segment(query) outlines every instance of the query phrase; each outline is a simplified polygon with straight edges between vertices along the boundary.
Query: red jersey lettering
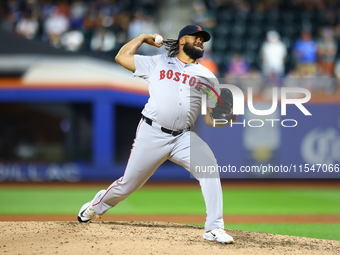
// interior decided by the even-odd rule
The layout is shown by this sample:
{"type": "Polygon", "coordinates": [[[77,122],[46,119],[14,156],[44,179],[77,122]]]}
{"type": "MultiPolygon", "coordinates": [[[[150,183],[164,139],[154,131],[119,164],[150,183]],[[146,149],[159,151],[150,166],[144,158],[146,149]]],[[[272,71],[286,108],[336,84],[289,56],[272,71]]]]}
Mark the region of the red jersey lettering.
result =
{"type": "Polygon", "coordinates": [[[177,72],[175,72],[174,82],[175,81],[180,81],[180,77],[181,73],[177,72]]]}
{"type": "Polygon", "coordinates": [[[186,74],[183,74],[183,78],[184,76],[182,83],[185,84],[187,79],[187,78],[191,77],[190,76],[186,74]]]}
{"type": "Polygon", "coordinates": [[[199,80],[198,79],[197,85],[194,87],[198,90],[200,90],[202,87],[202,82],[199,80]]]}
{"type": "Polygon", "coordinates": [[[168,70],[167,73],[167,77],[168,79],[172,79],[173,74],[173,70],[168,70]]]}
{"type": "Polygon", "coordinates": [[[160,73],[160,80],[164,79],[165,77],[165,70],[161,70],[160,73]]]}
{"type": "Polygon", "coordinates": [[[189,84],[190,86],[194,86],[196,82],[196,78],[195,77],[191,77],[189,81],[189,84]]]}

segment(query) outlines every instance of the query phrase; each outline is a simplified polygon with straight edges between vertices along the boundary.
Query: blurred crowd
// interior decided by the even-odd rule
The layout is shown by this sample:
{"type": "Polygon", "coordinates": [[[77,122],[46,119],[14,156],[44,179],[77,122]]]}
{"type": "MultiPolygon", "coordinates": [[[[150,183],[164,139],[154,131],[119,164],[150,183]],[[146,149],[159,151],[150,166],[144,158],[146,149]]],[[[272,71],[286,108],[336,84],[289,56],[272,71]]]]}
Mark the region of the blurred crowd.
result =
{"type": "Polygon", "coordinates": [[[314,92],[332,93],[340,91],[339,81],[340,77],[340,2],[333,0],[288,0],[284,1],[276,0],[208,0],[194,2],[192,20],[196,23],[211,30],[214,36],[215,45],[208,48],[211,53],[202,61],[218,75],[224,78],[226,83],[235,84],[244,89],[252,87],[255,92],[260,93],[274,86],[304,87],[314,92]],[[303,17],[301,21],[297,19],[294,15],[303,17]],[[227,51],[223,45],[230,44],[227,51]],[[256,48],[256,41],[260,42],[256,48]]]}
{"type": "Polygon", "coordinates": [[[35,39],[49,42],[54,48],[61,48],[71,51],[81,51],[85,52],[90,51],[104,54],[111,57],[127,41],[141,31],[150,32],[157,31],[153,18],[157,10],[159,1],[155,0],[90,0],[8,0],[1,3],[1,29],[18,34],[30,40],[35,39]]]}
{"type": "MultiPolygon", "coordinates": [[[[331,93],[339,90],[340,68],[339,46],[340,38],[340,3],[335,0],[199,0],[194,2],[187,18],[190,23],[201,25],[213,35],[212,40],[206,44],[206,55],[199,61],[210,69],[218,76],[223,78],[229,83],[236,84],[242,88],[246,88],[251,84],[254,91],[259,93],[268,87],[277,86],[302,86],[315,91],[331,93]],[[294,23],[287,23],[290,17],[284,18],[279,24],[281,31],[269,26],[265,28],[265,34],[260,35],[263,23],[247,24],[249,36],[262,40],[257,48],[257,42],[246,37],[234,37],[244,32],[242,26],[235,25],[232,29],[234,34],[227,34],[226,27],[232,23],[231,16],[236,16],[242,21],[251,15],[256,18],[256,23],[264,15],[269,16],[277,23],[277,18],[283,11],[288,11],[290,15],[297,13],[323,13],[323,19],[313,31],[306,25],[299,27],[298,36],[286,37],[293,29],[294,23]],[[222,52],[217,49],[218,44],[213,41],[222,41],[222,47],[230,41],[230,48],[222,52]],[[240,48],[242,44],[246,44],[247,52],[240,48]],[[225,32],[224,38],[216,38],[225,32]]],[[[49,43],[54,47],[76,52],[92,52],[103,58],[113,60],[113,57],[124,43],[142,33],[154,33],[159,31],[158,23],[155,19],[159,11],[160,1],[154,0],[8,0],[1,2],[0,8],[1,22],[1,29],[18,34],[30,40],[41,40],[49,43]]],[[[139,54],[153,54],[151,47],[144,46],[139,49],[139,54]]]]}
{"type": "Polygon", "coordinates": [[[310,32],[306,30],[301,31],[301,37],[294,42],[291,51],[292,65],[287,68],[286,62],[288,55],[287,46],[281,41],[279,33],[275,31],[268,31],[266,39],[262,44],[258,56],[258,60],[253,63],[249,63],[241,53],[234,53],[229,61],[226,63],[225,68],[222,72],[226,83],[235,84],[245,90],[249,87],[252,87],[255,93],[260,93],[267,88],[276,87],[302,87],[314,92],[327,93],[334,93],[338,89],[338,79],[340,78],[339,67],[339,59],[336,58],[338,50],[338,43],[334,38],[332,29],[328,27],[321,28],[320,39],[313,39],[310,32]]]}

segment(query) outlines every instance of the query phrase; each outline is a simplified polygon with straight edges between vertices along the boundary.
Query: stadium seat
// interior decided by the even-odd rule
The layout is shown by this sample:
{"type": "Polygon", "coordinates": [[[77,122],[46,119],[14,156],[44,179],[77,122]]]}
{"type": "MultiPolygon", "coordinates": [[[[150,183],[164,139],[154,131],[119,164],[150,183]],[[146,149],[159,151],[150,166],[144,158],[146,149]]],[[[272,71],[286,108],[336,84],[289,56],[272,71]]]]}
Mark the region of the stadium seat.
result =
{"type": "Polygon", "coordinates": [[[248,51],[255,51],[259,49],[260,45],[260,43],[258,39],[256,38],[250,38],[245,40],[245,50],[248,51]]]}
{"type": "Polygon", "coordinates": [[[236,52],[242,52],[242,51],[244,48],[244,41],[242,37],[233,37],[230,42],[230,50],[236,52]]]}
{"type": "Polygon", "coordinates": [[[260,26],[256,24],[254,25],[252,25],[248,27],[247,33],[248,37],[259,37],[261,36],[263,32],[262,30],[262,26],[260,26]]]}
{"type": "Polygon", "coordinates": [[[268,11],[270,12],[266,13],[265,18],[266,23],[269,24],[276,24],[279,20],[279,12],[277,11],[268,11]]]}
{"type": "Polygon", "coordinates": [[[246,29],[246,28],[245,24],[241,22],[237,22],[236,24],[235,22],[232,28],[232,36],[236,36],[237,37],[241,36],[245,33],[246,29]]]}
{"type": "Polygon", "coordinates": [[[219,36],[225,37],[229,35],[231,30],[231,26],[229,24],[223,23],[221,23],[217,25],[214,29],[214,35],[217,37],[221,37],[219,36]]]}
{"type": "Polygon", "coordinates": [[[251,65],[254,65],[256,63],[258,52],[256,51],[245,51],[243,55],[244,55],[244,58],[247,63],[251,65]]]}
{"type": "Polygon", "coordinates": [[[264,18],[265,17],[264,12],[260,11],[255,11],[251,13],[249,19],[249,23],[251,24],[255,24],[263,22],[264,18]]]}
{"type": "Polygon", "coordinates": [[[222,9],[218,11],[217,16],[217,20],[220,22],[227,23],[227,24],[233,21],[234,12],[232,10],[228,9],[222,9]]]}
{"type": "Polygon", "coordinates": [[[229,39],[225,36],[217,36],[219,37],[215,37],[213,41],[213,46],[214,50],[218,51],[222,51],[222,52],[226,51],[229,45],[229,39]]]}
{"type": "Polygon", "coordinates": [[[245,12],[237,11],[234,16],[235,23],[236,22],[240,22],[245,23],[247,21],[249,14],[245,12]]]}
{"type": "Polygon", "coordinates": [[[285,26],[289,26],[293,24],[294,20],[294,15],[292,11],[285,11],[281,13],[280,20],[280,24],[284,24],[285,26]]]}
{"type": "Polygon", "coordinates": [[[301,12],[301,13],[300,17],[302,22],[312,22],[313,18],[314,20],[315,14],[315,13],[311,11],[307,11],[308,10],[301,12]]]}

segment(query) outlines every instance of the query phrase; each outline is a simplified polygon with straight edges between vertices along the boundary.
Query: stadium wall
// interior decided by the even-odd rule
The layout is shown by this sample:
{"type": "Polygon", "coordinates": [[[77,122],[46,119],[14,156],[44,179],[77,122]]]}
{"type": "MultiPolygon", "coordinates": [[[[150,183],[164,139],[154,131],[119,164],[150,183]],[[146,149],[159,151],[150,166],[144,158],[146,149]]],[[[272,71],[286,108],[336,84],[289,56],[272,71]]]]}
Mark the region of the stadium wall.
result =
{"type": "MultiPolygon", "coordinates": [[[[339,123],[340,117],[339,102],[312,102],[305,105],[313,116],[304,116],[298,108],[293,105],[287,107],[287,116],[280,116],[279,111],[266,118],[280,119],[280,121],[271,122],[247,112],[244,116],[240,116],[236,125],[215,129],[205,126],[200,116],[195,127],[196,132],[210,145],[218,161],[222,178],[231,179],[255,179],[272,178],[297,179],[324,178],[331,179],[340,177],[339,169],[340,159],[340,132],[339,123]],[[297,120],[297,125],[292,127],[296,122],[281,122],[286,119],[297,120]],[[264,125],[260,127],[254,127],[261,124],[261,118],[264,125]],[[257,122],[249,122],[250,119],[257,119],[257,122]]],[[[114,106],[125,106],[137,108],[138,113],[134,117],[135,128],[140,118],[139,113],[148,99],[148,95],[144,93],[135,93],[102,87],[94,88],[53,88],[25,86],[21,87],[2,86],[0,96],[1,104],[12,102],[28,103],[33,102],[86,102],[92,105],[93,122],[92,149],[93,156],[90,162],[83,161],[59,162],[25,162],[25,163],[5,161],[0,162],[0,182],[43,182],[48,181],[69,182],[113,180],[123,175],[126,162],[116,161],[114,156],[121,147],[115,145],[117,139],[116,122],[125,122],[125,118],[117,119],[114,106]]],[[[151,180],[187,180],[192,177],[183,168],[172,163],[166,163],[160,167],[151,180]]]]}

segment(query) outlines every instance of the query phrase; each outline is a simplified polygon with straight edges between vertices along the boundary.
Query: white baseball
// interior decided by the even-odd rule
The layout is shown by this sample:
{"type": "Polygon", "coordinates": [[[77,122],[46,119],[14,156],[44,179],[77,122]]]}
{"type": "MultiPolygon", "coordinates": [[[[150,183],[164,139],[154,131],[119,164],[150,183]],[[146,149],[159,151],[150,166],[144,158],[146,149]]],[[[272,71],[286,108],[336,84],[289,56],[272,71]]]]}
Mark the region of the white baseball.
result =
{"type": "Polygon", "coordinates": [[[155,43],[157,44],[161,44],[163,41],[163,37],[160,35],[156,35],[154,39],[155,43]]]}

